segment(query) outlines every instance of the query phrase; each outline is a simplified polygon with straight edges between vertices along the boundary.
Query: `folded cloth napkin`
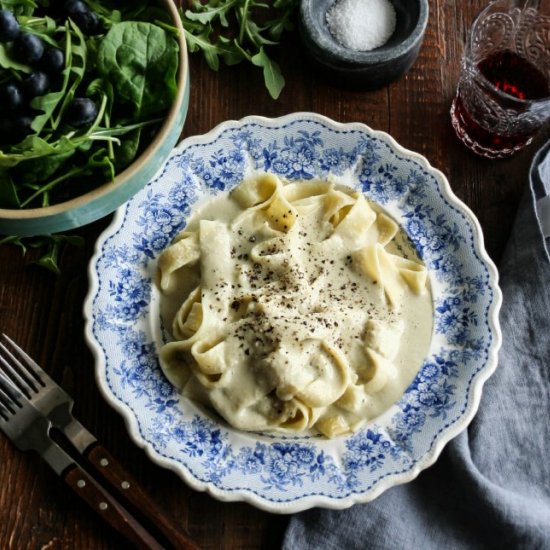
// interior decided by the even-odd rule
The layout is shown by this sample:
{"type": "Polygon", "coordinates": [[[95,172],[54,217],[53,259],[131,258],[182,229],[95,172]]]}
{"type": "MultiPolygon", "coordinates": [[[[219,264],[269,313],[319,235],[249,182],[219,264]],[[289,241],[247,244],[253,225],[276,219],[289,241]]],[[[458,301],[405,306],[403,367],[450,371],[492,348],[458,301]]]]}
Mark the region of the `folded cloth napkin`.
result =
{"type": "Polygon", "coordinates": [[[500,266],[500,282],[503,293],[503,304],[500,317],[503,339],[498,368],[485,385],[478,413],[467,429],[449,443],[436,463],[410,483],[391,488],[373,501],[341,511],[313,509],[291,517],[283,545],[286,550],[309,549],[444,549],[509,548],[550,549],[550,259],[548,252],[550,229],[550,141],[536,156],[531,172],[531,187],[520,205],[512,233],[500,266]]]}

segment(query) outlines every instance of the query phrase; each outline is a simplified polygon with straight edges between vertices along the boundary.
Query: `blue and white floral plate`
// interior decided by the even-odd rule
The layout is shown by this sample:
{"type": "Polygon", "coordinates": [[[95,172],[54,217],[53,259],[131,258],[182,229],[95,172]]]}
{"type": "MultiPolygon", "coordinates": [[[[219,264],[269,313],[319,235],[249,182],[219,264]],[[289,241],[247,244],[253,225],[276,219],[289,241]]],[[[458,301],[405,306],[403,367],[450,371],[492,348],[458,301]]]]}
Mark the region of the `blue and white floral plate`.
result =
{"type": "Polygon", "coordinates": [[[298,113],[275,119],[252,117],[221,124],[206,135],[188,138],[177,147],[155,178],[123,207],[99,240],[90,267],[90,290],[85,305],[87,339],[96,358],[98,383],[106,398],[125,418],[130,434],[155,462],[177,472],[194,489],[207,491],[220,500],[243,500],[268,511],[290,513],[316,506],[339,508],[369,501],[393,485],[410,481],[435,461],[445,444],[467,426],[478,408],[483,383],[495,369],[501,338],[498,321],[501,296],[497,283],[497,271],[485,251],[480,227],[471,211],[454,196],[443,174],[432,168],[424,157],[401,148],[390,136],[357,123],[343,125],[316,114],[298,113]],[[434,301],[434,328],[431,348],[419,372],[402,398],[383,416],[353,435],[328,440],[318,437],[291,437],[244,433],[232,428],[177,394],[158,368],[157,352],[166,335],[161,325],[155,281],[156,257],[182,228],[195,203],[233,188],[252,170],[272,171],[291,180],[336,176],[386,208],[406,231],[429,269],[434,301]]]}

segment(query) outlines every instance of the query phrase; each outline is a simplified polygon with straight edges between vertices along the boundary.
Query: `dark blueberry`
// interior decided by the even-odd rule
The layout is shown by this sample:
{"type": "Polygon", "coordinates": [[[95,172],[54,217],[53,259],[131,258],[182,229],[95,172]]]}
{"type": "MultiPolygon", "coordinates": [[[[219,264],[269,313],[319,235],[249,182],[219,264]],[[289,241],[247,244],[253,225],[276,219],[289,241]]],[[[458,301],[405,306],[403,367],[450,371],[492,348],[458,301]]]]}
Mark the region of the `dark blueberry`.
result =
{"type": "Polygon", "coordinates": [[[30,33],[21,33],[14,43],[14,51],[18,60],[24,63],[32,64],[40,60],[44,52],[44,45],[41,39],[37,36],[30,33]]]}
{"type": "Polygon", "coordinates": [[[44,73],[40,71],[35,71],[25,78],[23,82],[23,89],[25,94],[28,98],[32,98],[46,94],[49,89],[50,84],[49,77],[44,73]]]}
{"type": "Polygon", "coordinates": [[[71,18],[84,34],[89,35],[93,34],[99,30],[99,20],[96,14],[92,11],[89,8],[85,3],[79,0],[70,0],[64,4],[67,15],[71,18]]]}
{"type": "Polygon", "coordinates": [[[69,0],[64,3],[64,8],[68,16],[72,17],[74,14],[78,13],[89,12],[90,10],[86,3],[80,0],[69,0]]]}
{"type": "Polygon", "coordinates": [[[7,112],[11,112],[19,110],[23,105],[24,100],[22,91],[18,84],[14,82],[9,82],[0,87],[0,110],[7,112]]]}
{"type": "Polygon", "coordinates": [[[17,143],[32,133],[31,124],[32,126],[33,118],[27,115],[23,115],[15,118],[12,122],[12,137],[11,141],[14,143],[17,143]]]}
{"type": "Polygon", "coordinates": [[[53,74],[58,73],[62,71],[65,65],[65,57],[63,51],[58,48],[51,47],[47,47],[40,61],[40,68],[44,71],[49,74],[53,74]]]}
{"type": "Polygon", "coordinates": [[[99,20],[97,16],[94,12],[89,11],[87,12],[76,13],[71,17],[76,24],[85,35],[92,35],[99,31],[99,20]]]}
{"type": "Polygon", "coordinates": [[[4,9],[0,9],[0,42],[6,42],[15,40],[20,34],[19,24],[16,18],[13,13],[4,9]]]}
{"type": "Polygon", "coordinates": [[[66,122],[76,128],[84,127],[89,125],[96,119],[98,112],[98,108],[94,101],[88,98],[75,98],[69,105],[66,112],[66,122]]]}

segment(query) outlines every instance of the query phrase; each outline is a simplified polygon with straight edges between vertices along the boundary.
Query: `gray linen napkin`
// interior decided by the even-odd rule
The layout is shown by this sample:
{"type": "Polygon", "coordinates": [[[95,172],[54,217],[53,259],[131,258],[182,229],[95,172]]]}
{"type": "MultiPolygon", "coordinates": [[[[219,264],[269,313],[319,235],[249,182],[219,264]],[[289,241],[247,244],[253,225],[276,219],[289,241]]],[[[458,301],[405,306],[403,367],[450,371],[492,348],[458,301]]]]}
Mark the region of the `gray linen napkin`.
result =
{"type": "Polygon", "coordinates": [[[310,549],[403,549],[550,548],[550,264],[547,247],[550,241],[550,214],[550,142],[538,152],[531,173],[531,192],[526,194],[518,211],[513,231],[500,266],[500,282],[504,297],[501,315],[503,342],[497,370],[485,385],[478,413],[468,428],[448,444],[435,465],[424,472],[413,482],[392,488],[372,502],[341,511],[314,509],[294,516],[290,521],[283,544],[285,550],[310,549]]]}

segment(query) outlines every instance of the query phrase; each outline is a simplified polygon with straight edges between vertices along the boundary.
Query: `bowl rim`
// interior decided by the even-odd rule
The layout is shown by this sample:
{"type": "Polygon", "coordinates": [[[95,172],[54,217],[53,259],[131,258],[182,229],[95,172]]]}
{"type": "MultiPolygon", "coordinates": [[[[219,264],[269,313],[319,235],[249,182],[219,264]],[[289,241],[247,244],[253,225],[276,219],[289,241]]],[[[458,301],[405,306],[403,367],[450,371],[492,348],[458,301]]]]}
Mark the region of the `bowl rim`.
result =
{"type": "Polygon", "coordinates": [[[94,269],[106,242],[117,232],[126,216],[126,208],[119,208],[109,226],[104,229],[96,242],[94,253],[88,265],[88,292],[83,304],[83,313],[85,321],[85,338],[94,358],[95,380],[100,392],[105,400],[122,418],[133,442],[142,449],[153,463],[174,472],[193,490],[204,492],[223,502],[244,502],[267,512],[281,514],[295,513],[316,507],[338,510],[372,501],[388,489],[414,480],[423,471],[434,464],[448,443],[468,427],[478,411],[485,383],[497,369],[499,350],[502,344],[502,334],[499,321],[499,314],[502,303],[502,294],[499,284],[499,272],[485,248],[484,237],[480,223],[473,212],[453,191],[445,174],[433,166],[425,156],[399,144],[391,134],[381,130],[376,130],[362,122],[340,122],[318,113],[299,111],[276,117],[252,115],[224,121],[203,133],[187,137],[172,151],[172,155],[192,145],[207,144],[227,130],[249,124],[268,127],[280,125],[300,119],[317,122],[336,131],[348,129],[359,130],[384,141],[395,152],[419,164],[436,178],[439,190],[454,208],[458,208],[469,222],[474,238],[472,245],[476,253],[487,269],[489,279],[494,295],[487,314],[487,321],[494,336],[484,367],[474,376],[471,393],[460,418],[441,432],[430,450],[420,458],[410,470],[382,479],[376,487],[362,493],[353,493],[340,500],[328,495],[305,495],[293,500],[281,502],[268,500],[258,494],[244,490],[233,491],[218,487],[215,483],[198,479],[184,466],[172,459],[161,454],[140,432],[138,421],[130,406],[118,398],[106,383],[106,373],[103,350],[95,335],[93,314],[93,304],[101,284],[94,269]]]}
{"type": "Polygon", "coordinates": [[[189,85],[189,68],[185,32],[175,4],[170,0],[158,0],[166,6],[178,30],[179,62],[177,77],[177,91],[176,96],[165,119],[156,135],[143,152],[126,168],[111,181],[107,181],[90,191],[72,199],[44,207],[36,208],[21,209],[11,208],[0,208],[0,220],[11,221],[39,220],[49,218],[99,199],[109,194],[112,190],[122,186],[136,173],[140,171],[145,163],[155,154],[169,134],[183,104],[186,92],[189,85]]]}
{"type": "Polygon", "coordinates": [[[357,66],[370,65],[368,66],[383,65],[398,59],[405,53],[409,52],[422,42],[427,27],[429,16],[429,0],[417,0],[419,7],[419,13],[418,20],[411,32],[404,40],[382,51],[377,48],[369,51],[352,50],[341,45],[334,39],[329,39],[326,33],[322,31],[320,26],[316,24],[312,13],[315,9],[316,0],[300,0],[300,17],[302,25],[307,31],[310,37],[318,48],[324,52],[336,62],[343,62],[357,66]]]}

